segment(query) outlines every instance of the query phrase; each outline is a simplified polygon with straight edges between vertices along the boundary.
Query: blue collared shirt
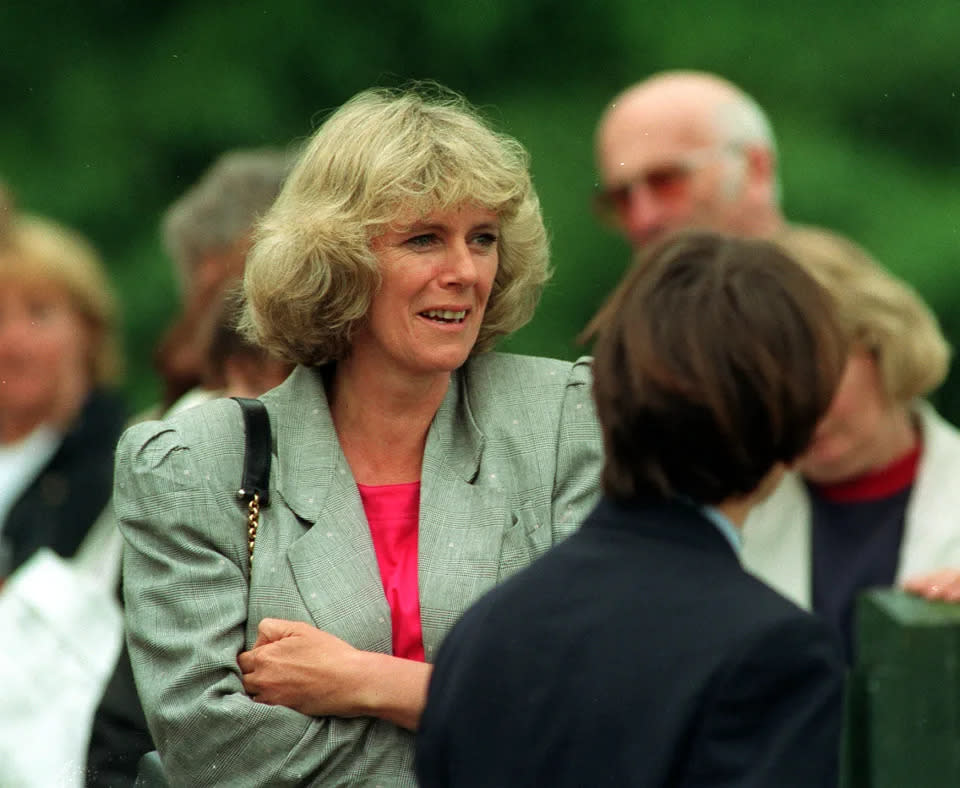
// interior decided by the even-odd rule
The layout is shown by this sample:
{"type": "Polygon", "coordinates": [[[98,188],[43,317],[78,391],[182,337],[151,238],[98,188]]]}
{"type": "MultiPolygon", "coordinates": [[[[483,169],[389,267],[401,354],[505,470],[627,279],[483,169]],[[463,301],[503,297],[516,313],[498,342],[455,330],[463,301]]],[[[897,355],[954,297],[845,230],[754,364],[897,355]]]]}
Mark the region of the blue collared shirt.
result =
{"type": "Polygon", "coordinates": [[[702,514],[712,522],[730,543],[735,553],[739,556],[742,548],[742,535],[740,530],[717,508],[709,505],[703,505],[699,507],[702,514]]]}

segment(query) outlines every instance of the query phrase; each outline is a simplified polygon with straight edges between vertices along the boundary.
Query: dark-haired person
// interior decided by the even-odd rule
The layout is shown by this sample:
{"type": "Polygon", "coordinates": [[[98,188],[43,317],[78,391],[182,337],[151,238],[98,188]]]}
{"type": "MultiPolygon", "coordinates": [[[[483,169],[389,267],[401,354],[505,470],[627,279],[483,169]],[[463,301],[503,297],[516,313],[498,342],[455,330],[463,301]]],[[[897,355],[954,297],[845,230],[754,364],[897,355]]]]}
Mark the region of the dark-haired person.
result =
{"type": "Polygon", "coordinates": [[[648,261],[634,268],[597,319],[594,393],[604,438],[603,498],[576,534],[473,606],[451,632],[438,655],[419,732],[416,769],[422,786],[618,786],[791,787],[836,785],[844,672],[838,644],[825,624],[792,604],[742,569],[738,560],[739,529],[751,507],[774,487],[785,465],[803,451],[832,396],[846,359],[846,346],[833,318],[829,298],[811,277],[768,241],[730,240],[713,234],[685,234],[656,247],[648,261]]]}

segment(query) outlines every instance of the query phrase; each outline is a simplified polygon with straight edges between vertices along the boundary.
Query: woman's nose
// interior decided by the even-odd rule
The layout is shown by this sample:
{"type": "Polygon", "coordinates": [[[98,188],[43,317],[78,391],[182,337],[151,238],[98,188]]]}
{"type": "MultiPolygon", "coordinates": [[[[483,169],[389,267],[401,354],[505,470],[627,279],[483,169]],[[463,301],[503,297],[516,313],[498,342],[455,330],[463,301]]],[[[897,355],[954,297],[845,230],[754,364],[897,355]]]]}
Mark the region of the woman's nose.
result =
{"type": "Polygon", "coordinates": [[[449,248],[442,276],[444,284],[454,284],[466,287],[471,286],[477,281],[477,267],[471,250],[465,242],[459,242],[454,244],[449,248]]]}

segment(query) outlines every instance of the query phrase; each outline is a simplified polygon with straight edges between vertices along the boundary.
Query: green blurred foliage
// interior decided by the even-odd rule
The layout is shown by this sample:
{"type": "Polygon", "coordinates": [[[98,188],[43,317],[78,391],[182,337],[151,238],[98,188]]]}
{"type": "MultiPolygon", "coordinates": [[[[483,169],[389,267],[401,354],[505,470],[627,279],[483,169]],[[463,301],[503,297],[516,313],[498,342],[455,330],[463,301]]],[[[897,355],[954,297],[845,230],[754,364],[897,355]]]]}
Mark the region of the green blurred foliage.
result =
{"type": "MultiPolygon", "coordinates": [[[[123,298],[128,366],[127,390],[135,408],[154,400],[159,389],[150,362],[153,345],[179,306],[173,273],[159,240],[162,211],[226,148],[290,144],[309,135],[328,111],[364,87],[430,77],[461,91],[528,146],[551,237],[555,272],[534,322],[504,345],[513,350],[568,358],[584,352],[573,339],[627,266],[626,244],[596,223],[588,210],[594,175],[592,148],[594,122],[608,100],[628,84],[663,68],[699,68],[723,74],[753,94],[773,118],[780,145],[786,213],[792,220],[822,224],[850,235],[920,290],[937,312],[953,345],[960,335],[960,193],[960,74],[956,52],[960,34],[958,1],[816,0],[803,4],[749,0],[670,2],[606,0],[584,3],[508,0],[353,3],[288,0],[157,2],[6,0],[0,8],[0,171],[24,210],[52,216],[85,232],[102,250],[123,298]]],[[[953,376],[935,397],[947,416],[960,423],[960,379],[953,376]]]]}

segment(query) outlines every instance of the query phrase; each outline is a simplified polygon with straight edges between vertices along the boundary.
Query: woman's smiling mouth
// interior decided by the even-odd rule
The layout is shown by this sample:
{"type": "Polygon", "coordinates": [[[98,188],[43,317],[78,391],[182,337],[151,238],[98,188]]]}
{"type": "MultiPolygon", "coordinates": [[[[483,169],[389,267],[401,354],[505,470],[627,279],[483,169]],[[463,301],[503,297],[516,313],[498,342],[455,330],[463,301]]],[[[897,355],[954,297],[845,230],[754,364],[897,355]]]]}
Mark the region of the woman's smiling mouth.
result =
{"type": "Polygon", "coordinates": [[[431,309],[418,313],[423,317],[432,320],[444,323],[459,323],[463,322],[469,310],[457,310],[431,309]]]}

